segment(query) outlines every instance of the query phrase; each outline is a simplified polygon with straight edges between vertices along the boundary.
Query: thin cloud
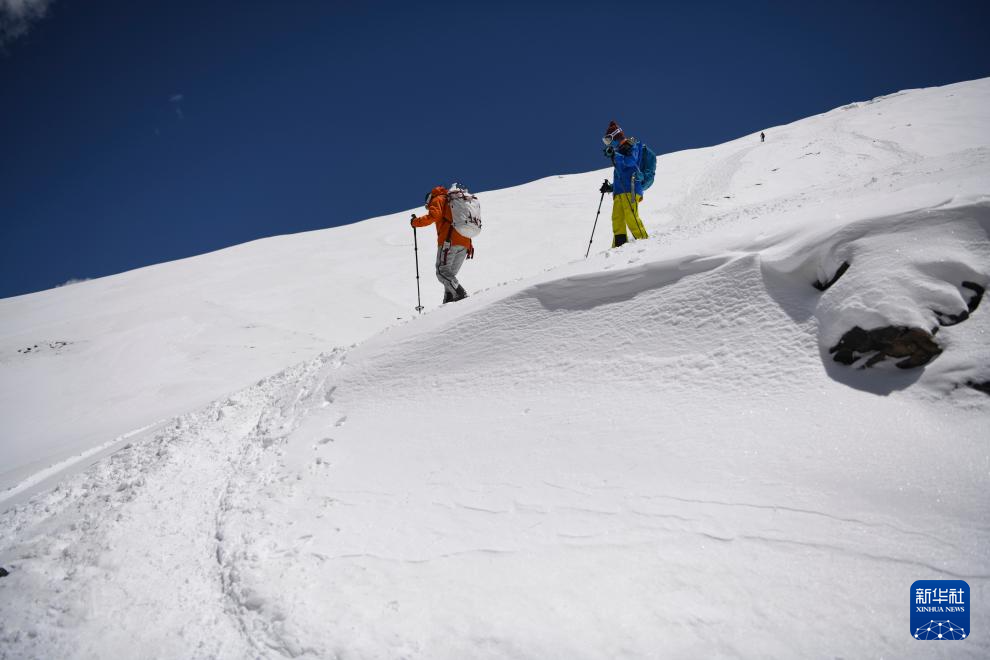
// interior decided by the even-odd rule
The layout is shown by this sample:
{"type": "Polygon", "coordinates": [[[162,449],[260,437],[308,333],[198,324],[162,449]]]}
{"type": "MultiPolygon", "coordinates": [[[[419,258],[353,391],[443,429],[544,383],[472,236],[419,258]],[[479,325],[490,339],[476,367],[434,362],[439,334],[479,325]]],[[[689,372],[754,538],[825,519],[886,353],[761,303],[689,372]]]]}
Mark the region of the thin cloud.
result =
{"type": "Polygon", "coordinates": [[[174,95],[170,97],[170,101],[175,105],[175,110],[177,115],[180,120],[184,119],[184,115],[182,109],[180,105],[184,98],[183,94],[179,93],[174,95]]]}
{"type": "Polygon", "coordinates": [[[26,34],[33,24],[46,16],[49,8],[55,0],[0,0],[0,46],[26,34]]]}

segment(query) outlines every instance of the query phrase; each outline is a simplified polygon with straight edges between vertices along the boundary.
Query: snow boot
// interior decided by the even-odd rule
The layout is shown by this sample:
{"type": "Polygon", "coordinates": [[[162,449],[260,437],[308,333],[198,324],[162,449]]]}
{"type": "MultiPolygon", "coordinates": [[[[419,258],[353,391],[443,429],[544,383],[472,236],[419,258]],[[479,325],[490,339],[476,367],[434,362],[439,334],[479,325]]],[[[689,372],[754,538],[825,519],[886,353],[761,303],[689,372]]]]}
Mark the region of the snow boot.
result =
{"type": "Polygon", "coordinates": [[[449,291],[445,290],[444,296],[442,304],[446,304],[455,301],[454,294],[449,291]]]}
{"type": "Polygon", "coordinates": [[[627,234],[615,234],[612,247],[619,247],[624,244],[628,241],[627,234]]]}
{"type": "Polygon", "coordinates": [[[456,295],[452,301],[459,301],[469,296],[463,287],[464,286],[458,285],[456,289],[456,295]]]}

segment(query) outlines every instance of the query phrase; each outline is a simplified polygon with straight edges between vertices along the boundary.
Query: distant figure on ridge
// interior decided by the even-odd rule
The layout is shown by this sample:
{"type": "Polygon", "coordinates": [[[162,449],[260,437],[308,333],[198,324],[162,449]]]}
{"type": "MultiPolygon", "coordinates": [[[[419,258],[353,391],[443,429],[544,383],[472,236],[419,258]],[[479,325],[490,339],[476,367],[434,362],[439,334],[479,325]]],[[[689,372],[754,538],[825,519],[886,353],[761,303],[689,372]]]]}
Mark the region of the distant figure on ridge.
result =
{"type": "Polygon", "coordinates": [[[760,133],[761,143],[765,142],[765,134],[762,132],[760,133]]]}
{"type": "Polygon", "coordinates": [[[600,188],[601,193],[613,193],[612,223],[614,236],[612,247],[619,247],[628,241],[627,229],[635,239],[646,239],[648,235],[638,211],[638,206],[643,197],[643,192],[653,184],[656,167],[656,155],[648,146],[631,137],[627,138],[615,121],[611,121],[603,138],[605,155],[612,160],[614,168],[612,185],[606,181],[600,188]]]}
{"type": "Polygon", "coordinates": [[[471,238],[479,233],[481,228],[480,207],[476,197],[454,183],[449,191],[442,186],[436,186],[426,195],[425,204],[428,214],[418,217],[412,214],[411,225],[415,228],[436,224],[438,248],[435,266],[437,278],[445,290],[443,304],[464,299],[468,294],[458,280],[457,275],[466,259],[473,259],[474,249],[471,238]]]}

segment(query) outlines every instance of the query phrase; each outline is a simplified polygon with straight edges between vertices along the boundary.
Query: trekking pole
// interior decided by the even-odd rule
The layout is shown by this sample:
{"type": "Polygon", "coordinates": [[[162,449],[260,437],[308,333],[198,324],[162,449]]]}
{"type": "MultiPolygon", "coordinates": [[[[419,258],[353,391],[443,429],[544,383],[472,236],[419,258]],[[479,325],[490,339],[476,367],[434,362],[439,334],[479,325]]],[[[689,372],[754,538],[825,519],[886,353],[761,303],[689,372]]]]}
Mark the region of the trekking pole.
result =
{"type": "MultiPolygon", "coordinates": [[[[600,214],[600,210],[603,202],[605,192],[602,190],[600,201],[596,215],[595,221],[593,229],[586,254],[586,259],[590,253],[590,249],[592,244],[595,231],[597,226],[597,222],[600,214]]],[[[605,181],[607,184],[607,179],[605,181]]]]}
{"type": "Polygon", "coordinates": [[[416,227],[413,227],[414,237],[414,251],[416,267],[417,304],[416,309],[418,313],[421,313],[424,308],[421,303],[420,286],[420,277],[418,263],[418,244],[416,227]]]}

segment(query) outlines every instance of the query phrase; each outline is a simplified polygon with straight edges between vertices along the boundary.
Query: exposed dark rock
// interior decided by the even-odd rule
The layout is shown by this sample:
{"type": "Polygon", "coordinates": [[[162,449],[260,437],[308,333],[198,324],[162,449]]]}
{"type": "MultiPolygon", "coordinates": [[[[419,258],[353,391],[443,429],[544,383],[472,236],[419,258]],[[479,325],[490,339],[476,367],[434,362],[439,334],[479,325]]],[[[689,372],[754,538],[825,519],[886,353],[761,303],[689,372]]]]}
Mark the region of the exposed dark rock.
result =
{"type": "Polygon", "coordinates": [[[975,294],[967,302],[967,309],[962,311],[957,314],[950,314],[937,310],[933,310],[937,317],[940,325],[945,326],[951,326],[962,322],[968,319],[970,315],[976,310],[980,303],[985,292],[985,288],[978,284],[970,281],[966,281],[961,284],[962,287],[970,290],[975,294]]]}
{"type": "Polygon", "coordinates": [[[985,291],[984,287],[976,283],[969,281],[965,281],[960,285],[963,287],[972,290],[975,294],[967,303],[969,314],[973,313],[977,308],[982,300],[985,291]]]}
{"type": "Polygon", "coordinates": [[[863,357],[872,354],[863,366],[870,367],[888,358],[899,359],[895,366],[902,368],[913,368],[923,366],[939,355],[943,350],[934,340],[932,334],[923,329],[900,326],[891,326],[866,330],[856,326],[843,335],[839,342],[830,349],[835,361],[847,365],[851,365],[863,357]]]}
{"type": "Polygon", "coordinates": [[[972,388],[982,392],[985,394],[990,395],[990,381],[987,381],[980,383],[972,381],[968,381],[967,385],[972,388]]]}
{"type": "Polygon", "coordinates": [[[834,353],[834,360],[843,364],[852,365],[858,358],[854,353],[862,353],[869,350],[870,341],[868,332],[858,326],[856,326],[844,334],[837,345],[830,348],[830,353],[834,353]]]}
{"type": "Polygon", "coordinates": [[[964,310],[958,314],[948,314],[937,310],[933,310],[938,320],[939,325],[944,326],[951,326],[962,322],[969,318],[969,312],[964,310]]]}
{"type": "MultiPolygon", "coordinates": [[[[64,349],[73,343],[72,341],[51,341],[45,342],[50,349],[56,353],[60,353],[64,349]]],[[[37,353],[45,349],[44,347],[38,344],[34,344],[34,345],[19,349],[16,352],[24,354],[37,353]]]]}
{"type": "Polygon", "coordinates": [[[0,578],[5,577],[9,575],[8,571],[2,567],[0,567],[0,578]]]}
{"type": "Polygon", "coordinates": [[[850,266],[849,262],[844,261],[831,279],[824,283],[816,280],[813,284],[814,287],[820,291],[825,291],[830,287],[847,271],[850,266]]]}

